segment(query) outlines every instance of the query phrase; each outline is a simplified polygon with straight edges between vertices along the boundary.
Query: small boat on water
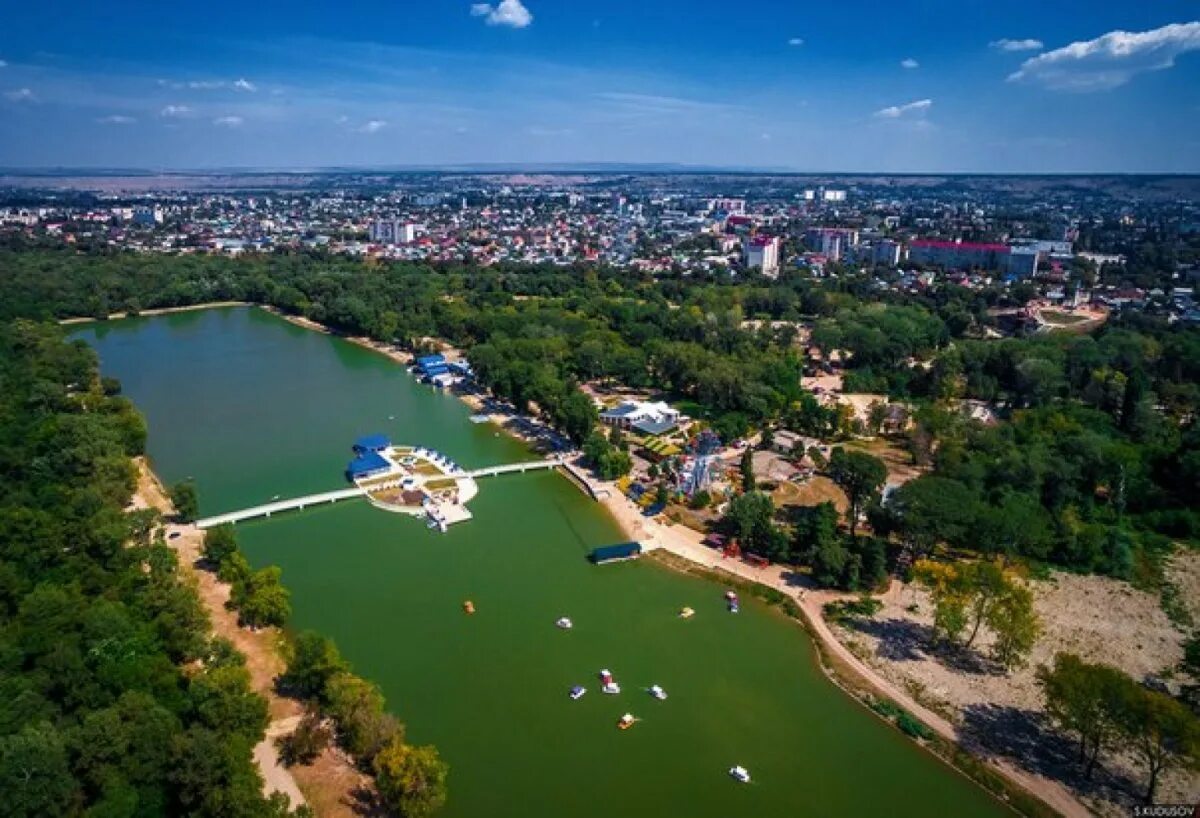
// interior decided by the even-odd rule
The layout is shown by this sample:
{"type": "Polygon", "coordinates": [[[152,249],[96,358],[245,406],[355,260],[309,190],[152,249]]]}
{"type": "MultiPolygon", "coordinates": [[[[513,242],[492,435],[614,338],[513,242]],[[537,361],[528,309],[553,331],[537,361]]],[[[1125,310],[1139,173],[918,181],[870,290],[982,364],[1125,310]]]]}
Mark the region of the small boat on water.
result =
{"type": "Polygon", "coordinates": [[[556,626],[561,629],[570,629],[574,626],[572,620],[566,617],[562,617],[555,621],[556,626]]]}
{"type": "Polygon", "coordinates": [[[737,594],[731,590],[728,590],[725,595],[728,605],[729,612],[734,613],[739,612],[740,606],[740,602],[737,594]]]}
{"type": "Polygon", "coordinates": [[[729,769],[729,775],[740,783],[750,783],[751,779],[749,772],[743,766],[735,766],[729,769]]]}
{"type": "Polygon", "coordinates": [[[600,671],[600,679],[602,683],[602,692],[606,694],[613,695],[620,693],[621,689],[619,685],[615,680],[612,674],[607,670],[600,671]]]}
{"type": "Polygon", "coordinates": [[[679,615],[680,618],[688,619],[694,616],[696,611],[689,607],[685,607],[680,610],[679,615]]]}
{"type": "Polygon", "coordinates": [[[666,691],[660,686],[656,684],[651,686],[648,690],[649,693],[657,699],[664,700],[668,698],[666,691]]]}
{"type": "Polygon", "coordinates": [[[619,729],[626,730],[633,726],[636,721],[635,717],[629,713],[624,714],[618,722],[619,729]]]}
{"type": "Polygon", "coordinates": [[[586,692],[586,688],[582,686],[576,685],[571,688],[569,695],[572,700],[577,700],[583,696],[586,692]]]}
{"type": "Polygon", "coordinates": [[[463,609],[466,614],[471,614],[475,613],[475,607],[472,600],[467,600],[463,602],[463,609]]]}

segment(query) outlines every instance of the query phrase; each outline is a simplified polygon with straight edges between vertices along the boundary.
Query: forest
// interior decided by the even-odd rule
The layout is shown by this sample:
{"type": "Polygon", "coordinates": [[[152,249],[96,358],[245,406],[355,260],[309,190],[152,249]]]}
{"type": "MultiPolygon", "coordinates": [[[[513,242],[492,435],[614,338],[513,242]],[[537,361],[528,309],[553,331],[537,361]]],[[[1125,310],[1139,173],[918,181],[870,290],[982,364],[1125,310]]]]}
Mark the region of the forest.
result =
{"type": "Polygon", "coordinates": [[[290,815],[285,799],[262,797],[262,781],[250,755],[268,723],[266,702],[251,690],[243,659],[228,642],[211,638],[208,618],[193,588],[183,578],[174,551],[156,537],[153,512],[124,513],[136,484],[131,457],[142,453],[146,435],[143,421],[112,380],[98,378],[96,355],[83,344],[66,344],[58,327],[19,320],[0,325],[0,604],[0,813],[17,818],[52,816],[233,816],[253,818],[290,815]]]}
{"type": "MultiPolygon", "coordinates": [[[[523,409],[534,406],[581,445],[588,439],[595,413],[577,385],[594,379],[660,391],[730,440],[755,429],[788,428],[834,442],[864,433],[801,389],[800,375],[814,368],[807,349],[843,356],[847,389],[869,388],[910,405],[913,423],[902,437],[914,463],[931,469],[881,504],[881,484],[865,494],[861,508],[877,533],[907,544],[919,559],[934,543],[1133,579],[1152,577],[1173,539],[1200,538],[1200,427],[1200,329],[1134,313],[1116,315],[1098,331],[984,339],[981,330],[991,323],[988,308],[1028,296],[998,289],[974,291],[946,283],[915,294],[889,291],[865,275],[834,280],[660,276],[607,268],[433,266],[286,253],[235,258],[14,248],[0,251],[0,318],[57,318],[230,300],[268,304],[344,330],[422,350],[431,339],[444,339],[466,350],[483,385],[523,409]],[[988,426],[968,419],[959,408],[971,399],[995,408],[1000,422],[988,426]]],[[[812,538],[791,541],[763,532],[771,557],[813,554],[812,538]]],[[[876,574],[877,545],[852,535],[849,544],[876,574]]],[[[590,447],[615,475],[623,464],[593,441],[590,447]]],[[[809,532],[817,518],[791,525],[809,532]]]]}

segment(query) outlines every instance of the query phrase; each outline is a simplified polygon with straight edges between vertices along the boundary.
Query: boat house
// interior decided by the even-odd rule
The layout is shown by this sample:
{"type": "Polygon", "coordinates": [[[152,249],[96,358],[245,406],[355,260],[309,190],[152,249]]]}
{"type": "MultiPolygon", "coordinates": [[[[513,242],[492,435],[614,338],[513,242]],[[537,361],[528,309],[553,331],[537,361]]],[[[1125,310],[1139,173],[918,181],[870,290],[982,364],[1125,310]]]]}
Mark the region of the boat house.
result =
{"type": "Polygon", "coordinates": [[[416,367],[422,378],[431,380],[437,376],[449,373],[449,365],[443,355],[439,354],[431,354],[433,355],[422,356],[416,360],[416,367]]]}
{"type": "Polygon", "coordinates": [[[614,545],[599,547],[592,551],[589,558],[596,565],[612,562],[631,560],[640,557],[643,548],[636,541],[614,545]]]}

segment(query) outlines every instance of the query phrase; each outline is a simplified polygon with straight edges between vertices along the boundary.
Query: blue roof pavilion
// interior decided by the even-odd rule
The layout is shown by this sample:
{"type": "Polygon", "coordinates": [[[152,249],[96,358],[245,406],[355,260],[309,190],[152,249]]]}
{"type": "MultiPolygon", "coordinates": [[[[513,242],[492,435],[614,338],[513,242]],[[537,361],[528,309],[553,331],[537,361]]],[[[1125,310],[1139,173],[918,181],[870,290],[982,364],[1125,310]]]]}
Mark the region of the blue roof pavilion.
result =
{"type": "Polygon", "coordinates": [[[377,452],[369,451],[361,454],[349,463],[346,472],[348,479],[354,480],[359,478],[368,477],[388,471],[391,467],[390,463],[377,452]]]}
{"type": "Polygon", "coordinates": [[[385,434],[374,434],[358,438],[353,445],[353,451],[359,454],[382,451],[390,447],[390,440],[385,434]]]}

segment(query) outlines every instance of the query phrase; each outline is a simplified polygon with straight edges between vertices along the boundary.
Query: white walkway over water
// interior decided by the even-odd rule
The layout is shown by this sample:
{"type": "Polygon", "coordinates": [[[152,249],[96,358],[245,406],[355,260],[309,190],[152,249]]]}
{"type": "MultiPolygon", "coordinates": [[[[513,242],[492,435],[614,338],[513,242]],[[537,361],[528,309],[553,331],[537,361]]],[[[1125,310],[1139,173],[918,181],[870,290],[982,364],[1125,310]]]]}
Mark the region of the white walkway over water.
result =
{"type": "MultiPolygon", "coordinates": [[[[269,517],[275,513],[293,510],[301,510],[308,506],[336,502],[340,500],[363,496],[368,493],[368,489],[357,487],[272,502],[236,511],[196,520],[197,528],[204,529],[261,517],[269,517]]],[[[565,461],[559,458],[547,460],[523,462],[484,468],[445,476],[448,478],[476,478],[538,470],[550,469],[563,465],[565,461]]],[[[383,488],[384,484],[371,487],[376,489],[383,488]]],[[[390,481],[398,486],[400,480],[390,481]]]]}

